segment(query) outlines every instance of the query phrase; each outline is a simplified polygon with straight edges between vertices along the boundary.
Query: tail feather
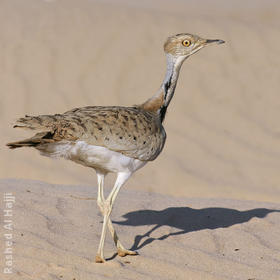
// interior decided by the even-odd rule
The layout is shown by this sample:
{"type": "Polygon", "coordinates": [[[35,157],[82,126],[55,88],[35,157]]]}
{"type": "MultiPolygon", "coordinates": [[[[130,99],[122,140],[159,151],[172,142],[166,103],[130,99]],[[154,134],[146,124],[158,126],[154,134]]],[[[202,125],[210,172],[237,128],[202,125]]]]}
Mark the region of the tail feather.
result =
{"type": "Polygon", "coordinates": [[[53,137],[53,133],[49,131],[47,132],[41,132],[34,135],[33,137],[19,141],[15,142],[7,143],[6,145],[11,149],[13,149],[23,147],[35,147],[39,145],[50,143],[54,142],[55,140],[51,137],[53,137]]]}
{"type": "Polygon", "coordinates": [[[46,115],[34,116],[30,116],[26,115],[25,117],[21,118],[18,119],[13,127],[16,128],[21,128],[35,130],[39,130],[44,131],[48,130],[52,127],[54,123],[61,119],[61,115],[57,114],[55,115],[46,115]]]}

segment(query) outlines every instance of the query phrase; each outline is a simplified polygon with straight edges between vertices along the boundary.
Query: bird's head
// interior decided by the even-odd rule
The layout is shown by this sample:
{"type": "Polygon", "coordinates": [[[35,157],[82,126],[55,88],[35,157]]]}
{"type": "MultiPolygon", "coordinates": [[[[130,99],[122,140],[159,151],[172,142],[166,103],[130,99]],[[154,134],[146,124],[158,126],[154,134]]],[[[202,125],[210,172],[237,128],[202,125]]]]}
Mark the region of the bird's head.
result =
{"type": "Polygon", "coordinates": [[[191,55],[195,53],[199,50],[209,45],[214,44],[221,44],[225,42],[222,40],[216,39],[212,40],[208,39],[204,39],[196,35],[194,35],[186,33],[182,33],[170,37],[167,39],[164,45],[164,49],[165,53],[169,54],[177,58],[181,57],[182,58],[186,58],[191,55]]]}

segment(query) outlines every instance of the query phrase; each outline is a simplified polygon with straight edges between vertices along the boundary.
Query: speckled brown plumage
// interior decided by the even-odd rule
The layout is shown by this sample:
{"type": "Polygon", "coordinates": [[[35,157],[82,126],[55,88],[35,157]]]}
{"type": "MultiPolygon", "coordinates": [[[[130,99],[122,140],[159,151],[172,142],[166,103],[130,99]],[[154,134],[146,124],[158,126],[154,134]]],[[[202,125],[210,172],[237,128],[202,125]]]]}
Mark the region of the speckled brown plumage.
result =
{"type": "Polygon", "coordinates": [[[27,146],[36,146],[41,145],[40,150],[44,150],[42,145],[52,142],[84,140],[88,144],[105,147],[113,151],[116,151],[133,158],[147,161],[154,160],[161,151],[164,145],[166,134],[158,116],[155,112],[144,110],[141,106],[125,107],[110,106],[106,107],[94,106],[88,106],[86,107],[73,109],[62,114],[33,116],[27,116],[18,120],[15,127],[21,127],[41,131],[30,139],[22,141],[7,144],[11,148],[16,148],[25,144],[27,146]]]}

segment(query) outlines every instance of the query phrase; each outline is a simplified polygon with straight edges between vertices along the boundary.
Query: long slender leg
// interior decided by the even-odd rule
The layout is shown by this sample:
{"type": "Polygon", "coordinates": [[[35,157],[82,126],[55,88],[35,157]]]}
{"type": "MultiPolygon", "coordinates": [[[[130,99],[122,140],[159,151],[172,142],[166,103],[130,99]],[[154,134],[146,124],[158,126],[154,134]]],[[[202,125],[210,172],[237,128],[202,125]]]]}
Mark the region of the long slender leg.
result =
{"type": "Polygon", "coordinates": [[[125,248],[121,243],[115,230],[110,219],[108,221],[108,227],[113,238],[115,244],[117,248],[118,255],[122,257],[126,256],[127,255],[137,255],[138,253],[134,251],[125,249],[125,248]]]}
{"type": "Polygon", "coordinates": [[[131,175],[131,173],[118,173],[118,175],[114,186],[111,192],[106,200],[104,200],[103,191],[104,176],[98,174],[98,184],[99,182],[98,191],[98,197],[97,201],[100,206],[102,212],[104,216],[102,231],[100,242],[96,257],[96,262],[105,262],[103,250],[106,232],[106,227],[108,226],[118,250],[118,254],[122,256],[129,254],[136,254],[135,252],[127,250],[122,246],[114,229],[111,221],[109,217],[111,213],[114,202],[119,191],[121,187],[128,179],[131,175]]]}
{"type": "Polygon", "coordinates": [[[105,176],[106,174],[99,172],[97,172],[98,189],[98,193],[97,202],[98,205],[102,214],[103,214],[103,205],[105,200],[104,198],[104,194],[103,189],[105,176]]]}
{"type": "MultiPolygon", "coordinates": [[[[104,197],[104,193],[103,189],[104,185],[105,174],[101,173],[102,172],[97,172],[98,188],[98,194],[97,203],[99,207],[102,214],[104,213],[104,209],[103,211],[104,205],[104,201],[105,201],[104,197]]],[[[115,231],[110,218],[108,220],[108,227],[113,239],[115,244],[117,248],[121,250],[125,250],[125,249],[120,242],[118,237],[116,231],[115,231]]]]}
{"type": "Polygon", "coordinates": [[[103,263],[105,262],[104,253],[104,245],[106,233],[107,223],[108,223],[109,215],[110,213],[106,211],[104,214],[102,230],[102,232],[98,249],[97,254],[95,260],[98,263],[103,263]]]}
{"type": "MultiPolygon", "coordinates": [[[[112,236],[112,237],[117,248],[118,255],[123,257],[127,255],[137,255],[137,252],[130,250],[125,249],[125,248],[121,243],[115,230],[112,223],[110,218],[109,217],[108,223],[108,227],[112,236]]],[[[112,207],[119,191],[121,186],[126,182],[131,175],[131,174],[124,173],[123,176],[120,173],[120,178],[118,177],[115,185],[116,185],[121,182],[121,183],[117,188],[113,189],[107,199],[107,200],[111,201],[111,207],[112,207]],[[119,179],[119,183],[118,181],[119,179]]]]}
{"type": "MultiPolygon", "coordinates": [[[[122,245],[114,228],[110,218],[108,220],[108,227],[113,239],[118,251],[118,255],[120,256],[131,255],[135,255],[138,253],[137,252],[129,250],[128,250],[122,245]]],[[[97,203],[99,207],[102,214],[103,214],[104,211],[103,210],[104,200],[105,202],[103,188],[104,184],[105,174],[101,173],[102,172],[97,172],[98,186],[98,194],[97,203]]]]}
{"type": "MultiPolygon", "coordinates": [[[[104,231],[105,219],[104,212],[103,207],[104,209],[104,197],[103,188],[105,176],[105,174],[100,172],[97,172],[98,190],[98,192],[97,203],[100,209],[100,210],[104,217],[102,232],[104,231]]],[[[95,262],[100,263],[105,262],[103,251],[102,249],[101,251],[101,245],[103,249],[104,244],[105,236],[104,234],[103,239],[101,235],[100,245],[99,243],[98,253],[95,259],[95,262]]]]}

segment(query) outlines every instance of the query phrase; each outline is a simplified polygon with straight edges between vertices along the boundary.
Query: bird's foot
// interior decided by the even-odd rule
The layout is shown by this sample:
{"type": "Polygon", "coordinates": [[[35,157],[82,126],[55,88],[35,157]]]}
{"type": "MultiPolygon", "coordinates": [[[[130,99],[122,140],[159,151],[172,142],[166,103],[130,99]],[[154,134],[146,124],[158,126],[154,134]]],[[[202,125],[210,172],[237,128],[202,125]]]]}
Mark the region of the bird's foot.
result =
{"type": "Polygon", "coordinates": [[[98,263],[105,263],[106,262],[105,259],[98,254],[97,254],[95,258],[95,262],[98,263]]]}
{"type": "Polygon", "coordinates": [[[137,255],[139,254],[135,251],[124,249],[119,248],[117,252],[119,256],[124,257],[127,255],[137,255]]]}

